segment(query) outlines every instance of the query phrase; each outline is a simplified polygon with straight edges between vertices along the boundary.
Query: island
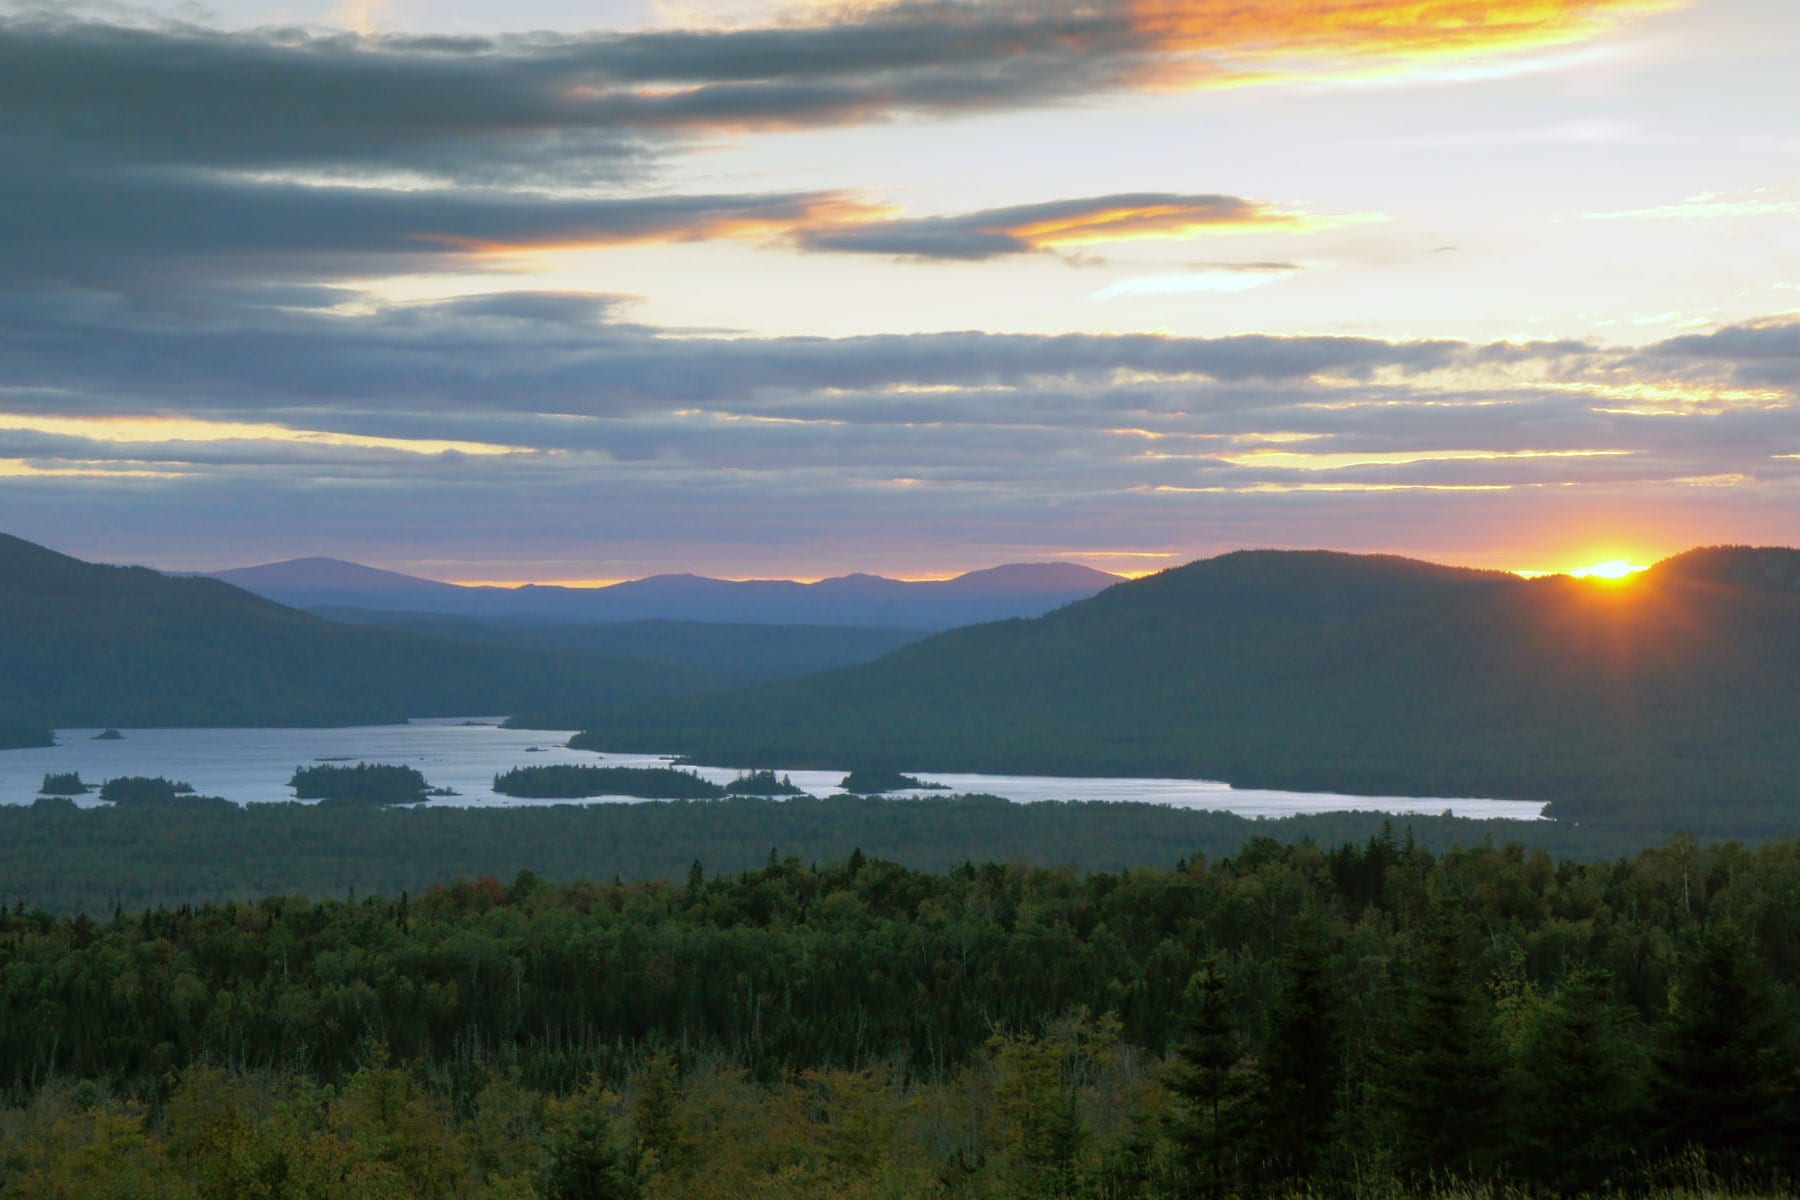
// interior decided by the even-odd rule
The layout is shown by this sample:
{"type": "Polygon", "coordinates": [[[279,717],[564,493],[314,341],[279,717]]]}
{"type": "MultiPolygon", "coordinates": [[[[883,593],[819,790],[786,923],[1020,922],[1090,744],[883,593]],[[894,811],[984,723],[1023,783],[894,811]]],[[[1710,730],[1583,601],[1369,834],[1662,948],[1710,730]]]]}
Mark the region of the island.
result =
{"type": "Polygon", "coordinates": [[[693,772],[666,767],[605,767],[574,765],[554,765],[538,767],[518,767],[494,777],[493,790],[500,794],[517,798],[540,799],[580,799],[611,795],[645,799],[719,799],[727,794],[726,788],[703,779],[693,772]]]}
{"type": "Polygon", "coordinates": [[[381,764],[359,763],[354,766],[322,765],[297,768],[287,784],[295,790],[297,800],[316,800],[325,805],[383,806],[419,803],[433,796],[455,794],[446,789],[433,789],[419,771],[411,767],[381,764]]]}
{"type": "Polygon", "coordinates": [[[770,797],[781,796],[799,796],[808,794],[793,783],[786,774],[778,778],[772,770],[758,770],[742,774],[724,787],[725,794],[736,796],[770,797]]]}
{"type": "Polygon", "coordinates": [[[94,790],[91,786],[82,781],[78,772],[46,773],[38,794],[45,796],[65,797],[86,794],[94,790]]]}
{"type": "Polygon", "coordinates": [[[117,728],[107,728],[102,731],[94,735],[90,740],[123,740],[124,736],[117,728]]]}
{"type": "Polygon", "coordinates": [[[877,795],[904,790],[949,790],[945,785],[926,781],[891,770],[863,768],[853,770],[842,779],[838,785],[841,790],[856,795],[877,795]]]}
{"type": "Polygon", "coordinates": [[[195,790],[189,783],[170,780],[162,777],[128,776],[111,779],[103,782],[99,790],[99,798],[105,801],[120,803],[133,803],[166,801],[195,794],[195,790]]]}

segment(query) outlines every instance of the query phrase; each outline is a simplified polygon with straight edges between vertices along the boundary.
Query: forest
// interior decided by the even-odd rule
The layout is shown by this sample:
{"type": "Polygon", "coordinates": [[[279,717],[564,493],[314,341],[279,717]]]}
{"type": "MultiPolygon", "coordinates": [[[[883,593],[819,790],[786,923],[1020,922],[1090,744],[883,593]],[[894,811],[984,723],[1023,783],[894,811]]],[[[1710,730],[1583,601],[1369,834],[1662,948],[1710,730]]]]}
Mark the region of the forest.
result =
{"type": "Polygon", "coordinates": [[[601,796],[625,796],[657,800],[693,800],[716,799],[727,794],[725,787],[711,783],[691,771],[665,767],[613,767],[582,765],[551,765],[538,767],[516,767],[495,776],[492,788],[501,795],[540,799],[571,799],[601,796]]]}
{"type": "Polygon", "coordinates": [[[713,874],[696,861],[679,883],[550,883],[526,871],[385,896],[313,902],[294,897],[61,918],[15,906],[0,918],[0,1192],[12,1197],[1084,1197],[1785,1194],[1800,1160],[1800,1058],[1794,1002],[1800,979],[1800,843],[1702,846],[1686,838],[1623,860],[1581,864],[1514,847],[1442,852],[1388,833],[1333,848],[1255,839],[1234,855],[1117,872],[977,864],[926,873],[857,852],[820,866],[773,854],[756,870],[713,874]]]}
{"type": "Polygon", "coordinates": [[[422,774],[413,767],[358,762],[353,766],[338,764],[323,764],[297,767],[288,783],[298,800],[314,799],[326,804],[388,805],[418,803],[432,794],[445,794],[433,790],[422,774]]]}
{"type": "Polygon", "coordinates": [[[871,799],[847,796],[517,806],[423,805],[411,808],[237,803],[191,796],[165,804],[80,808],[66,799],[0,807],[0,903],[101,917],[113,911],[300,894],[319,898],[419,890],[447,879],[532,870],[550,880],[680,881],[696,856],[717,871],[738,871],[760,865],[773,847],[811,862],[841,860],[857,850],[923,870],[943,870],[969,859],[1115,871],[1135,867],[1171,867],[1182,855],[1233,856],[1252,838],[1331,845],[1368,839],[1389,826],[1431,848],[1519,843],[1569,859],[1594,860],[1633,854],[1643,843],[1604,830],[1558,823],[1341,812],[1267,820],[1153,804],[1088,802],[1019,804],[996,797],[937,795],[917,798],[871,799]]]}
{"type": "Polygon", "coordinates": [[[878,661],[728,695],[625,703],[588,714],[575,745],[807,768],[852,763],[941,771],[1218,779],[1237,786],[1377,795],[1472,796],[1550,801],[1556,818],[1637,833],[1646,844],[1680,831],[1745,840],[1793,833],[1793,781],[1800,773],[1800,743],[1790,728],[1800,695],[1800,551],[1726,548],[1684,553],[1616,588],[1565,577],[1526,580],[1371,555],[1268,551],[1232,553],[1122,584],[1040,618],[962,627],[901,648],[878,661]]]}

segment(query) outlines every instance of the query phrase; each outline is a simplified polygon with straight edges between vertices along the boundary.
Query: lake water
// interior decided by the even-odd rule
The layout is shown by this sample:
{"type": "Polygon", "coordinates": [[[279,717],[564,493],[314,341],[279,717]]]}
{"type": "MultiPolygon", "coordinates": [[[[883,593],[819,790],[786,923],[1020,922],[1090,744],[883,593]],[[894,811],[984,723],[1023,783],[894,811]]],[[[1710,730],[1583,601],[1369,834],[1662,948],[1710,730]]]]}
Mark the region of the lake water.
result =
{"type": "MultiPolygon", "coordinates": [[[[60,729],[56,747],[0,752],[0,803],[30,803],[47,773],[77,771],[89,785],[125,775],[162,776],[191,784],[200,795],[222,796],[240,803],[292,801],[286,782],[296,767],[325,762],[366,762],[415,766],[433,786],[453,788],[460,796],[432,802],[492,807],[609,801],[530,801],[498,796],[491,788],[492,777],[513,767],[565,763],[640,766],[666,765],[666,756],[600,753],[567,749],[568,732],[501,729],[496,718],[473,718],[474,725],[461,720],[418,720],[402,725],[324,729],[125,729],[122,740],[94,740],[96,729],[60,729]]],[[[1134,801],[1269,817],[1336,811],[1452,814],[1471,818],[1540,819],[1543,805],[1533,802],[1456,798],[1372,797],[1235,788],[1216,782],[1174,779],[1042,777],[908,771],[958,792],[992,794],[1019,802],[1069,800],[1134,801]]],[[[820,798],[834,793],[845,771],[785,771],[800,788],[820,798]]],[[[723,784],[739,774],[735,767],[695,767],[701,776],[723,784]]],[[[90,794],[77,803],[97,803],[90,794]]]]}

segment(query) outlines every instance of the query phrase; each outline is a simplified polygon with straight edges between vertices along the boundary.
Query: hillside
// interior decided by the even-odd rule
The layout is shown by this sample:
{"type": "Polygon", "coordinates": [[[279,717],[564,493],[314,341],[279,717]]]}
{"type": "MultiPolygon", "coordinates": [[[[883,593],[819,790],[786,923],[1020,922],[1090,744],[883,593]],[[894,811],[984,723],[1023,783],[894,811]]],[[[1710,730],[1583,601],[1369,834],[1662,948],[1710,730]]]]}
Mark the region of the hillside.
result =
{"type": "Polygon", "coordinates": [[[91,565],[9,536],[0,539],[0,727],[94,726],[348,724],[608,702],[694,690],[707,682],[698,669],[624,661],[591,654],[453,643],[409,634],[341,625],[289,609],[212,579],[167,577],[148,569],[91,565]]]}
{"type": "Polygon", "coordinates": [[[595,717],[593,746],[686,753],[718,761],[800,764],[886,763],[903,769],[1200,776],[1252,787],[1551,799],[1556,816],[1650,829],[1769,835],[1793,829],[1800,746],[1791,731],[1800,703],[1800,551],[1723,548],[1683,554],[1620,586],[1555,577],[1529,581],[1396,559],[1311,552],[1239,552],[1128,583],[1043,618],[955,630],[904,648],[875,663],[720,698],[618,710],[595,717]]]}
{"type": "Polygon", "coordinates": [[[860,573],[808,583],[785,580],[724,580],[689,574],[660,575],[601,587],[533,585],[510,587],[452,585],[331,559],[311,558],[218,572],[211,576],[287,605],[311,609],[355,609],[568,624],[620,623],[652,620],[742,624],[846,626],[929,631],[1006,618],[1036,616],[1090,596],[1119,581],[1119,577],[1071,563],[1013,564],[963,574],[947,580],[907,581],[860,573]]]}
{"type": "Polygon", "coordinates": [[[508,618],[487,618],[353,608],[321,607],[311,611],[334,621],[406,631],[429,636],[513,646],[597,653],[704,672],[709,690],[748,686],[873,660],[926,635],[921,631],[833,625],[768,625],[656,620],[598,624],[559,624],[508,618]]]}

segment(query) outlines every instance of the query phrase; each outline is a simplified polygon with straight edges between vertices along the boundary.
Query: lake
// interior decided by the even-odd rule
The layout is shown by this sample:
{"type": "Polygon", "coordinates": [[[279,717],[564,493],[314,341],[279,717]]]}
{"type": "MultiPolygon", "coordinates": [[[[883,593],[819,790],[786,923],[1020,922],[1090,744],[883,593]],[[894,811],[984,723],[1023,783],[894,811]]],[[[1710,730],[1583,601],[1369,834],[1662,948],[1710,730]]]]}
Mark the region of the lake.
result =
{"type": "MultiPolygon", "coordinates": [[[[432,802],[492,807],[627,800],[541,801],[501,797],[492,791],[492,777],[513,767],[567,763],[630,766],[666,766],[667,756],[579,752],[565,747],[571,732],[499,729],[499,717],[416,720],[403,725],[320,729],[128,729],[121,740],[94,740],[94,729],[59,729],[57,747],[0,751],[0,803],[30,803],[47,773],[75,771],[90,785],[124,775],[162,776],[192,784],[198,793],[250,804],[293,800],[287,782],[295,768],[323,762],[372,762],[416,767],[432,785],[452,788],[461,795],[432,802]]],[[[1150,803],[1268,817],[1336,811],[1450,814],[1472,818],[1541,819],[1542,803],[1462,798],[1375,797],[1233,788],[1223,783],[1195,780],[984,775],[920,770],[907,772],[963,793],[987,793],[1019,802],[1082,800],[1150,803]]],[[[845,771],[783,770],[802,789],[820,798],[834,793],[845,771]]],[[[736,767],[699,766],[698,775],[725,784],[738,774],[736,767]]],[[[78,803],[98,803],[90,794],[78,803]]]]}

